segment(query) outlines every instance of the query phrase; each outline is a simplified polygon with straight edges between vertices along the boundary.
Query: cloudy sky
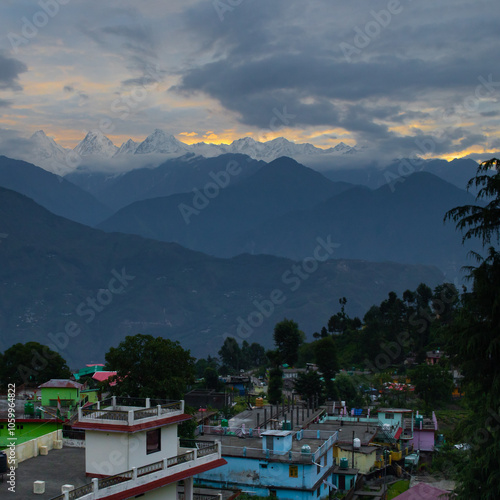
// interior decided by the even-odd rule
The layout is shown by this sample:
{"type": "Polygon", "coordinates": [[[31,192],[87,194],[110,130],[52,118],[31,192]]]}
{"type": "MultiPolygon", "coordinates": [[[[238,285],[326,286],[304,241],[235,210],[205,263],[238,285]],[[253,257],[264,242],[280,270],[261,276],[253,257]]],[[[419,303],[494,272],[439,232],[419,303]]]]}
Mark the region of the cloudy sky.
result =
{"type": "Polygon", "coordinates": [[[129,138],[141,140],[158,127],[186,142],[229,142],[245,135],[262,141],[280,136],[329,148],[341,141],[397,156],[416,154],[453,158],[475,153],[480,157],[500,149],[500,2],[496,0],[314,0],[310,2],[291,0],[2,0],[0,22],[0,135],[5,138],[27,137],[40,128],[65,147],[74,147],[89,129],[101,129],[117,146],[129,138]]]}

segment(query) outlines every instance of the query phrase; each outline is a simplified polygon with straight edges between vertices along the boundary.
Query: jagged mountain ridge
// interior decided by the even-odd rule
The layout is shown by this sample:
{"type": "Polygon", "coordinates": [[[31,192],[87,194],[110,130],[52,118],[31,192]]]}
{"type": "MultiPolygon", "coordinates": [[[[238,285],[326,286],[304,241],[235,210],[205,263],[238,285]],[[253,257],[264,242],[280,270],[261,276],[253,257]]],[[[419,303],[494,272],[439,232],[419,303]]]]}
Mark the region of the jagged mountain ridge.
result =
{"type": "Polygon", "coordinates": [[[394,185],[386,185],[374,191],[364,187],[341,183],[331,184],[320,174],[288,158],[281,158],[268,164],[236,186],[229,186],[204,204],[189,193],[140,201],[125,207],[98,226],[107,231],[118,231],[173,242],[220,257],[229,257],[244,253],[277,255],[297,259],[307,258],[317,235],[329,234],[341,245],[335,255],[340,257],[382,261],[392,261],[435,265],[458,278],[461,266],[467,264],[460,236],[452,224],[443,225],[443,217],[448,209],[475,202],[473,196],[430,173],[417,172],[394,185]]]}
{"type": "Polygon", "coordinates": [[[156,129],[143,141],[138,143],[130,139],[126,141],[119,147],[115,145],[99,130],[89,131],[73,150],[63,148],[41,131],[36,132],[29,140],[28,151],[20,151],[19,158],[33,163],[55,173],[66,174],[73,171],[80,165],[85,165],[104,160],[120,163],[134,155],[142,155],[146,161],[149,156],[155,158],[153,163],[160,164],[156,157],[177,157],[190,153],[206,157],[215,157],[226,153],[245,154],[256,160],[271,161],[281,156],[298,157],[355,154],[357,150],[340,142],[335,148],[324,149],[318,148],[309,143],[301,144],[294,143],[282,137],[261,143],[249,137],[235,140],[230,144],[216,144],[200,142],[193,144],[186,144],[160,129],[156,129]]]}
{"type": "Polygon", "coordinates": [[[227,335],[240,339],[238,327],[275,290],[281,290],[285,298],[281,304],[277,304],[261,324],[245,332],[245,339],[271,347],[273,325],[284,317],[293,317],[309,337],[323,325],[338,306],[338,297],[349,297],[349,313],[362,316],[373,304],[381,302],[391,290],[401,293],[407,288],[414,289],[423,281],[433,287],[442,281],[443,275],[433,267],[342,260],[330,260],[318,263],[318,269],[295,289],[284,277],[297,263],[279,257],[243,255],[232,259],[219,259],[188,250],[180,246],[123,234],[108,234],[54,215],[25,196],[0,187],[0,218],[3,237],[0,249],[0,352],[17,342],[37,341],[60,352],[71,366],[103,361],[104,353],[129,335],[139,333],[159,335],[179,341],[196,356],[215,355],[227,335]]]}

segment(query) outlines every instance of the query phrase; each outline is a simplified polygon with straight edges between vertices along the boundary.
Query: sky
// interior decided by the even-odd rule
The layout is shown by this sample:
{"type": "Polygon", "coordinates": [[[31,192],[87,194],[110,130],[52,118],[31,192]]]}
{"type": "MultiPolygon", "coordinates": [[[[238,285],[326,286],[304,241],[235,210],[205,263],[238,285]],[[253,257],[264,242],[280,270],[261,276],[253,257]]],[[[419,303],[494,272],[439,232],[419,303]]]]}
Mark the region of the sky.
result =
{"type": "Polygon", "coordinates": [[[188,143],[204,142],[227,143],[246,135],[262,141],[282,136],[299,143],[308,142],[325,149],[341,142],[395,158],[414,155],[452,159],[468,155],[484,159],[500,149],[500,2],[496,0],[314,0],[310,2],[291,0],[37,0],[2,0],[0,22],[0,141],[26,138],[41,128],[64,147],[74,147],[89,130],[100,130],[118,146],[129,138],[140,142],[157,127],[188,143]]]}

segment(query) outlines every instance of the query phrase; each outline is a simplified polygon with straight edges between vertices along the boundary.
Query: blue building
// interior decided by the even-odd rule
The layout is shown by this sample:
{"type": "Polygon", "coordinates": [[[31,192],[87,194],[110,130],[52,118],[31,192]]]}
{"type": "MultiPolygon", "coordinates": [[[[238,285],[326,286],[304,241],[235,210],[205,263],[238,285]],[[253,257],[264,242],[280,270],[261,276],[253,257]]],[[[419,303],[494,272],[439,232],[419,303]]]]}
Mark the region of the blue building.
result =
{"type": "MultiPolygon", "coordinates": [[[[296,432],[284,430],[272,430],[260,431],[253,429],[251,436],[245,433],[242,438],[227,434],[219,435],[216,439],[221,441],[222,455],[228,463],[215,470],[203,472],[196,477],[197,484],[219,488],[235,488],[261,496],[273,495],[282,500],[308,500],[327,497],[331,488],[336,489],[341,483],[347,491],[355,483],[357,471],[342,469],[340,481],[338,471],[334,472],[337,467],[333,450],[339,434],[330,432],[303,430],[296,432]]],[[[214,436],[205,434],[204,439],[213,440],[214,436]]]]}

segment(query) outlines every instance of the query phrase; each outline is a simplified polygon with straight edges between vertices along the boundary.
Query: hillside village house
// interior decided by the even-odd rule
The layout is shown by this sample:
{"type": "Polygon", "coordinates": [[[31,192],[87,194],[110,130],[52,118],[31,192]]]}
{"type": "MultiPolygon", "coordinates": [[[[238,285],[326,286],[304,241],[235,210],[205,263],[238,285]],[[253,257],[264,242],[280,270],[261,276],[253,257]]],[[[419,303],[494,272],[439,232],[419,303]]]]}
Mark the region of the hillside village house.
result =
{"type": "Polygon", "coordinates": [[[80,402],[80,392],[83,388],[83,385],[77,382],[67,379],[52,379],[47,382],[39,386],[41,393],[41,405],[47,407],[58,407],[58,399],[63,407],[76,407],[80,402]]]}
{"type": "MultiPolygon", "coordinates": [[[[274,496],[279,499],[296,500],[305,500],[328,496],[330,490],[338,487],[339,481],[333,474],[335,463],[333,448],[338,433],[303,430],[296,432],[288,430],[261,430],[253,429],[246,434],[244,439],[236,437],[230,428],[226,434],[215,435],[205,433],[201,439],[216,439],[221,443],[223,456],[228,465],[201,473],[197,477],[197,484],[218,488],[231,488],[249,492],[261,496],[274,496]]],[[[344,489],[348,490],[353,486],[356,479],[357,471],[350,470],[351,475],[343,483],[344,489]]],[[[205,425],[205,431],[211,432],[205,425]]]]}
{"type": "MultiPolygon", "coordinates": [[[[79,408],[77,422],[73,428],[85,430],[86,438],[85,461],[85,472],[88,477],[93,478],[91,483],[74,491],[71,497],[86,500],[105,498],[114,500],[133,498],[177,500],[177,487],[180,480],[184,481],[184,499],[189,500],[193,499],[193,476],[226,464],[225,460],[221,458],[220,446],[213,442],[182,441],[178,439],[178,425],[192,417],[184,413],[184,401],[169,402],[146,399],[134,399],[113,397],[105,401],[83,408],[79,408]]],[[[58,500],[65,500],[62,495],[58,500]]]]}

